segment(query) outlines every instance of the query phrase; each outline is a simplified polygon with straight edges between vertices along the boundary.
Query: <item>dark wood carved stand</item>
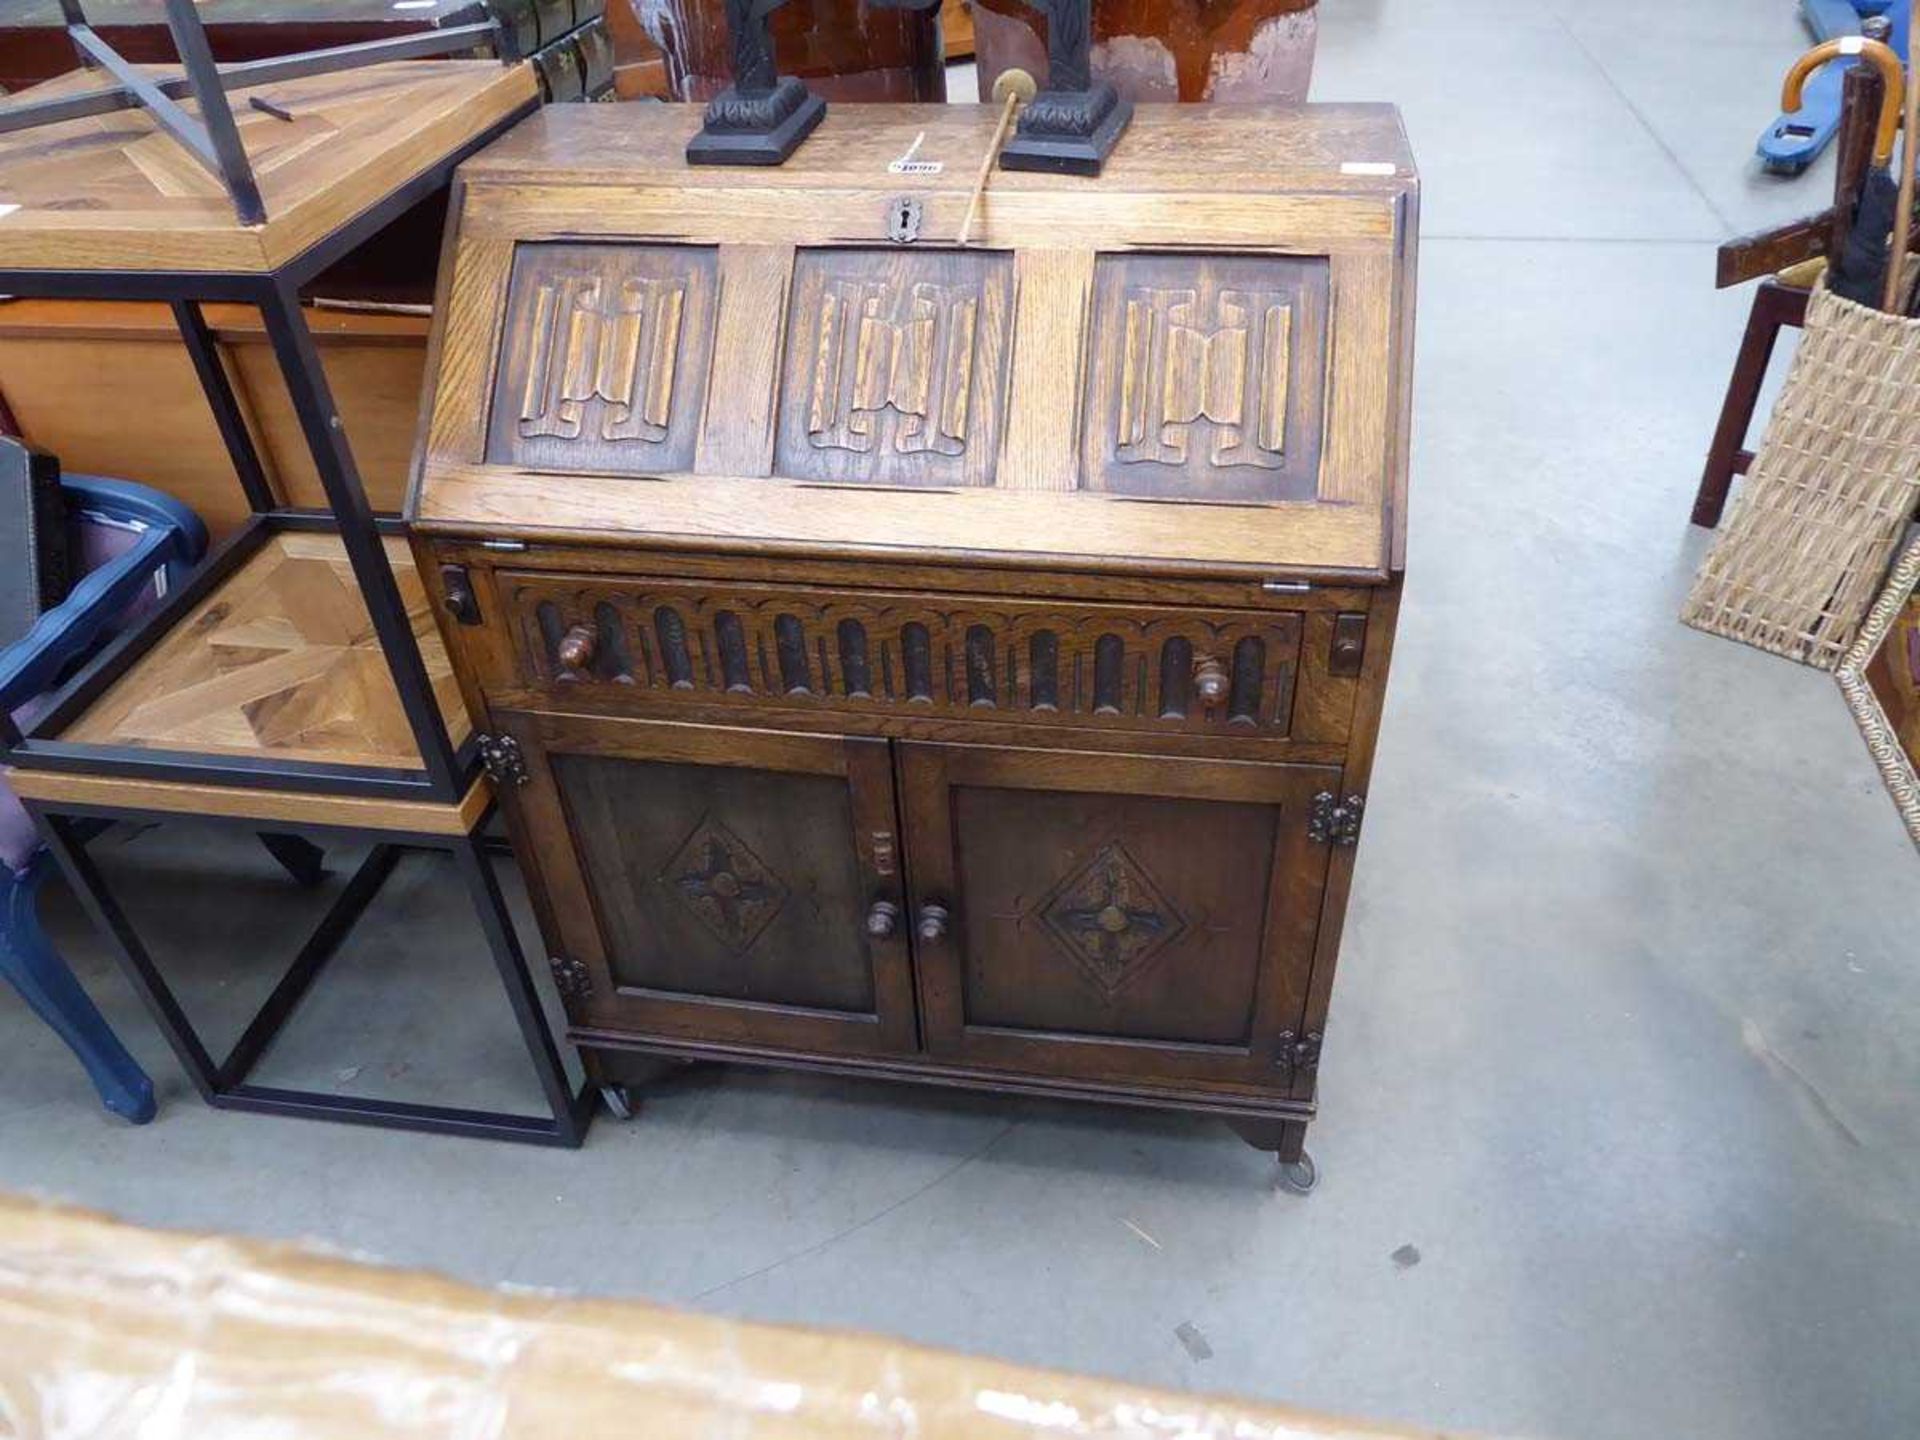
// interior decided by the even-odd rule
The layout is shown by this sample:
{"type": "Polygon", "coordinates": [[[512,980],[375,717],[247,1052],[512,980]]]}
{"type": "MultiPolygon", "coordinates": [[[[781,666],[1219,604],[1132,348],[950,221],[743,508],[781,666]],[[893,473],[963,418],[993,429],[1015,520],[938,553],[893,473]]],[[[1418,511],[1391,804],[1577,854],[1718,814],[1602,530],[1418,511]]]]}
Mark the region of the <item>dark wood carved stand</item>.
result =
{"type": "Polygon", "coordinates": [[[23,735],[9,720],[0,731],[17,792],[37,818],[65,875],[119,952],[136,985],[208,1101],[227,1107],[574,1146],[587,1121],[534,1006],[507,912],[481,858],[479,831],[492,807],[475,737],[450,684],[395,517],[371,512],[298,296],[301,285],[448,183],[457,164],[537,107],[531,69],[484,60],[360,69],[347,79],[277,65],[265,101],[237,118],[226,91],[269,71],[209,76],[191,5],[168,7],[190,74],[178,83],[122,66],[76,22],[76,42],[121,81],[117,91],[52,82],[0,112],[0,200],[19,205],[0,232],[0,293],[170,302],[254,518],[144,621],[83,667],[23,735]],[[388,871],[397,846],[449,850],[460,865],[549,1102],[549,1115],[531,1118],[260,1089],[245,1078],[388,871]],[[377,846],[231,1056],[214,1065],[86,854],[77,819],[203,817],[299,836],[377,835],[377,846]],[[210,301],[257,306],[329,503],[324,512],[279,504],[200,311],[210,301]],[[166,131],[229,183],[223,196],[154,181],[156,130],[166,131]],[[101,130],[84,115],[139,105],[154,123],[101,130]],[[326,137],[296,164],[274,164],[275,149],[326,137]],[[185,85],[199,102],[197,121],[171,99],[185,85]]]}
{"type": "Polygon", "coordinates": [[[1397,116],[1388,106],[1142,108],[1125,191],[1044,174],[1005,176],[968,249],[952,244],[999,115],[971,107],[890,107],[828,114],[803,170],[772,183],[676,163],[697,110],[552,108],[461,170],[435,341],[437,359],[409,520],[456,673],[476,716],[577,1044],[618,1110],[664,1059],[728,1061],[1208,1114],[1281,1157],[1286,1184],[1312,1185],[1304,1147],[1400,599],[1417,185],[1397,116]],[[888,172],[916,138],[933,171],[888,172]]]}
{"type": "Polygon", "coordinates": [[[1048,32],[1048,72],[1043,90],[1020,113],[1014,137],[1003,147],[999,163],[1004,169],[1095,176],[1133,116],[1133,102],[1121,98],[1111,82],[1093,80],[1091,65],[1091,0],[1027,0],[1046,17],[1048,32]]]}
{"type": "MultiPolygon", "coordinates": [[[[684,147],[689,165],[768,166],[783,164],[827,114],[827,104],[798,78],[778,74],[769,20],[788,0],[725,0],[725,12],[732,49],[732,83],[707,105],[700,130],[684,147]]],[[[929,10],[941,0],[870,0],[876,9],[929,10]]]]}

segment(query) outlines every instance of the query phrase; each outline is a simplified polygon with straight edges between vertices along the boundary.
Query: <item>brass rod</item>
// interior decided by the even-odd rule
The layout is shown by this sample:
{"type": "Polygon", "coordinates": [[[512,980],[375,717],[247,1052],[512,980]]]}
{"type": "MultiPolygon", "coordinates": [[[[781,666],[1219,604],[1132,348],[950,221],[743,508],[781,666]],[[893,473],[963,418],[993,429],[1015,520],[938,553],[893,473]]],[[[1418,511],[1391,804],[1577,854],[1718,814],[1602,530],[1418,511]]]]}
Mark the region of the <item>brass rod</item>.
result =
{"type": "Polygon", "coordinates": [[[1020,100],[1017,92],[1010,90],[1006,96],[995,132],[979,169],[957,239],[957,246],[965,247],[968,243],[973,224],[994,164],[1020,100]]]}

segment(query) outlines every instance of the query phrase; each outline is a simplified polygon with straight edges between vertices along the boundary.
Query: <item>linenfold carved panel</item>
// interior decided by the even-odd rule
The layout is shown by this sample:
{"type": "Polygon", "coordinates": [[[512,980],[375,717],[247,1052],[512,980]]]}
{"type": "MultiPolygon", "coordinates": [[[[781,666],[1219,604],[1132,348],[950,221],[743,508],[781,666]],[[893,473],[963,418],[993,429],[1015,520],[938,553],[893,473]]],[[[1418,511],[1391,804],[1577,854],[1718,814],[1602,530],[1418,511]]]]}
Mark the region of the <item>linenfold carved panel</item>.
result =
{"type": "Polygon", "coordinates": [[[490,414],[486,460],[560,472],[655,474],[691,469],[711,360],[715,314],[715,250],[703,247],[556,243],[522,245],[516,251],[490,414]]]}
{"type": "Polygon", "coordinates": [[[1088,397],[1083,426],[1082,456],[1087,488],[1117,493],[1225,501],[1311,500],[1317,488],[1328,327],[1328,267],[1320,258],[1109,255],[1096,261],[1088,397]]]}
{"type": "Polygon", "coordinates": [[[1001,430],[1013,292],[1011,256],[985,252],[813,249],[796,255],[789,307],[775,458],[776,474],[801,479],[894,485],[991,485],[1001,430]]]}

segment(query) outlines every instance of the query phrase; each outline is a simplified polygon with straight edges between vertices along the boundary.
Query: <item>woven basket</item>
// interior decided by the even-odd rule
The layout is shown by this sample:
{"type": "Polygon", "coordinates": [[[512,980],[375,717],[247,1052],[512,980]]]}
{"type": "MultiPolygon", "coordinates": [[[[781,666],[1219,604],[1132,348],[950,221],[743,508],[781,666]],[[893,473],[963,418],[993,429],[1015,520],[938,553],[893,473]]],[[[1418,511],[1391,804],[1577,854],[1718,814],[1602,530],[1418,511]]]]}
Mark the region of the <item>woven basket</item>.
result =
{"type": "Polygon", "coordinates": [[[1830,671],[1850,648],[1878,592],[1897,543],[1920,495],[1920,322],[1835,297],[1822,286],[1810,298],[1804,335],[1734,511],[1704,563],[1680,617],[1687,625],[1830,671]]]}

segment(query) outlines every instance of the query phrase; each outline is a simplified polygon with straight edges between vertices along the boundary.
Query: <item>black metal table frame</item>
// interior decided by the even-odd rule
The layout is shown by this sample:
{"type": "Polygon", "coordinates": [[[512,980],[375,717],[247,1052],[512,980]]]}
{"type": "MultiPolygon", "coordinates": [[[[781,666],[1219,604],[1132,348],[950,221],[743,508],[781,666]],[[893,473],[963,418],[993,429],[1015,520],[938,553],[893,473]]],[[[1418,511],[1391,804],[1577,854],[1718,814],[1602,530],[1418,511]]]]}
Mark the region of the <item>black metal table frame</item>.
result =
{"type": "Polygon", "coordinates": [[[205,817],[131,806],[26,801],[66,879],[103,935],[204,1100],[214,1108],[577,1149],[591,1123],[595,1093],[590,1083],[576,1090],[568,1078],[480,830],[492,813],[492,805],[465,834],[450,835],[246,817],[205,817]],[[462,876],[550,1110],[546,1118],[257,1085],[249,1079],[328,961],[382,887],[403,850],[448,852],[462,876]],[[300,949],[274,989],[225,1057],[216,1061],[85,848],[89,822],[121,818],[163,823],[184,820],[256,832],[267,824],[277,833],[371,843],[372,848],[300,949]]]}
{"type": "MultiPolygon", "coordinates": [[[[455,167],[538,107],[530,100],[283,265],[262,272],[0,269],[0,293],[26,297],[168,302],[252,515],[183,586],[63,684],[50,709],[25,734],[0,713],[0,751],[17,768],[136,780],[409,801],[456,810],[480,771],[476,738],[455,749],[441,714],[382,537],[404,532],[399,516],[375,514],[367,498],[299,298],[301,286],[451,181],[455,167]],[[339,534],[422,759],[418,770],[64,742],[61,733],[274,535],[289,530],[339,534]],[[258,309],[328,502],[327,510],[282,506],[270,483],[201,306],[221,301],[258,309]]],[[[454,833],[354,826],[285,817],[203,816],[128,804],[41,800],[26,802],[60,869],[115,953],[204,1100],[212,1107],[573,1148],[581,1144],[592,1117],[591,1088],[573,1090],[479,832],[494,808],[454,833]],[[249,1077],[407,848],[447,852],[459,868],[547,1101],[547,1117],[359,1098],[254,1084],[249,1077]],[[226,1057],[214,1059],[84,848],[87,832],[96,822],[138,818],[372,841],[371,850],[226,1057]]]]}
{"type": "Polygon", "coordinates": [[[0,270],[0,294],[39,298],[164,301],[169,304],[254,518],[190,583],[68,681],[47,713],[24,733],[0,713],[0,747],[14,766],[85,774],[457,803],[480,766],[476,740],[453,746],[382,541],[382,533],[401,533],[398,516],[376,516],[368,501],[298,295],[301,286],[449,182],[456,166],[537,108],[533,100],[410,179],[297,257],[271,272],[0,270]],[[420,769],[338,765],[270,757],[241,757],[60,741],[60,732],[131,667],[275,529],[336,530],[343,543],[423,764],[420,769]],[[279,505],[200,306],[214,302],[241,303],[258,309],[329,504],[326,511],[279,505]]]}

